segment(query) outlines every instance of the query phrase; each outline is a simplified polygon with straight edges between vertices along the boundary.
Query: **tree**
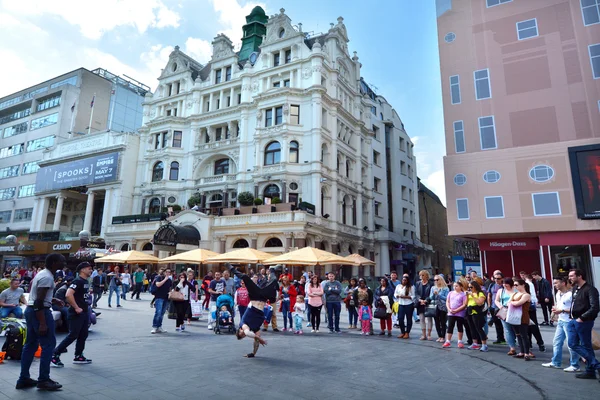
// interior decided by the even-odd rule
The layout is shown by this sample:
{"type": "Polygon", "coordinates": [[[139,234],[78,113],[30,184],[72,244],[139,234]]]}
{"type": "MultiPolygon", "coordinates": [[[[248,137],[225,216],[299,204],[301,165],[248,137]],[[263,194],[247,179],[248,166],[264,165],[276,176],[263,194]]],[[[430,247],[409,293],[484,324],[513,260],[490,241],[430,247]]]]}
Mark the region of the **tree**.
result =
{"type": "Polygon", "coordinates": [[[254,202],[254,197],[252,193],[247,191],[239,194],[238,194],[237,198],[240,205],[245,206],[251,206],[254,202]]]}
{"type": "Polygon", "coordinates": [[[188,205],[190,209],[196,205],[202,204],[201,203],[201,195],[198,193],[194,193],[188,200],[188,205]]]}
{"type": "Polygon", "coordinates": [[[254,205],[258,206],[263,204],[263,203],[262,199],[258,198],[254,199],[254,205]]]}
{"type": "Polygon", "coordinates": [[[274,197],[273,199],[272,197],[271,204],[279,204],[281,203],[281,199],[278,197],[274,197]]]}

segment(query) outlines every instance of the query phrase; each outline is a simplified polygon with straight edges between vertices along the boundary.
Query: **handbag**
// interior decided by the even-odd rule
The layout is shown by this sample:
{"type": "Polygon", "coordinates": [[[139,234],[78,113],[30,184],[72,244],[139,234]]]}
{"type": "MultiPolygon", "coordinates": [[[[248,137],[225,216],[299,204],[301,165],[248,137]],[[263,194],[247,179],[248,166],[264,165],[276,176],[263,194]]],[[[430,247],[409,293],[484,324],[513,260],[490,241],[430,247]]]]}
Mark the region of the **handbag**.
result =
{"type": "Polygon", "coordinates": [[[506,320],[507,316],[507,308],[505,307],[500,308],[502,309],[497,310],[495,316],[500,319],[502,320],[506,320]]]}
{"type": "Polygon", "coordinates": [[[202,315],[202,306],[201,302],[196,300],[192,300],[191,303],[191,309],[192,317],[201,317],[202,315]]]}
{"type": "Polygon", "coordinates": [[[435,304],[431,303],[426,306],[424,313],[424,317],[435,317],[436,313],[437,306],[435,304]]]}
{"type": "Polygon", "coordinates": [[[375,311],[373,317],[379,319],[387,319],[388,315],[385,307],[377,307],[375,311]]]}
{"type": "Polygon", "coordinates": [[[182,292],[172,290],[174,291],[169,292],[168,299],[172,301],[184,301],[184,295],[182,292]]]}
{"type": "Polygon", "coordinates": [[[522,313],[522,306],[514,306],[510,303],[508,309],[507,313],[506,322],[512,325],[521,325],[522,313]]]}

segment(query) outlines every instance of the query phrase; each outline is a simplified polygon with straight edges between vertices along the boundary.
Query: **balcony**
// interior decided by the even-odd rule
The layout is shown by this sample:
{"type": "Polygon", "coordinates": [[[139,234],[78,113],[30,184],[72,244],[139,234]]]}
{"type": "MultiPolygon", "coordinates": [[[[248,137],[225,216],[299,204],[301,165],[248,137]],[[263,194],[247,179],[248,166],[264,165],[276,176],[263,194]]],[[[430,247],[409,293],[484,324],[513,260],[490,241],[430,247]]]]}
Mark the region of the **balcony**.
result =
{"type": "Polygon", "coordinates": [[[214,141],[207,143],[196,143],[196,147],[199,149],[204,150],[212,150],[220,148],[224,148],[232,146],[237,146],[239,141],[239,137],[234,137],[236,138],[223,139],[218,141],[214,141]]]}
{"type": "Polygon", "coordinates": [[[198,179],[197,184],[200,185],[208,185],[222,183],[231,183],[236,181],[236,175],[238,174],[224,174],[222,175],[218,175],[206,177],[202,177],[198,179]]]}

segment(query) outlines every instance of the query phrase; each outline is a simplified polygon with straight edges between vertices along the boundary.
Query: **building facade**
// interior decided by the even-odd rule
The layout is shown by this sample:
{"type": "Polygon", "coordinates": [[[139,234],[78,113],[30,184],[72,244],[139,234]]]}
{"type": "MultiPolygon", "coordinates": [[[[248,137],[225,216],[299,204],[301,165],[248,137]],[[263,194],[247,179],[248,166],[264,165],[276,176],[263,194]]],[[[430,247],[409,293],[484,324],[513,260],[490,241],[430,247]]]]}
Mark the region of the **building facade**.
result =
{"type": "Polygon", "coordinates": [[[303,32],[301,23],[295,28],[283,10],[268,18],[258,6],[246,19],[240,51],[236,53],[229,38],[219,34],[213,41],[213,55],[209,63],[202,65],[176,48],[160,76],[156,93],[147,93],[144,105],[144,124],[140,131],[140,151],[131,208],[123,207],[106,234],[106,240],[119,248],[148,248],[171,253],[185,249],[188,244],[160,237],[157,230],[173,236],[188,237],[182,228],[191,226],[198,232],[200,246],[221,252],[248,246],[276,253],[310,245],[341,254],[361,253],[377,261],[377,267],[371,271],[347,270],[343,273],[380,274],[389,271],[393,262],[402,263],[404,252],[418,244],[419,232],[415,158],[412,144],[398,115],[383,97],[376,95],[361,77],[358,57],[349,53],[347,31],[341,16],[326,34],[312,35],[303,32]],[[162,228],[159,221],[128,222],[128,216],[153,215],[180,209],[185,210],[169,219],[169,228],[162,228]],[[250,206],[241,200],[250,196],[250,206]],[[251,199],[259,199],[254,206],[251,199]]]}
{"type": "Polygon", "coordinates": [[[541,270],[546,278],[564,274],[572,267],[579,267],[599,280],[600,234],[600,57],[600,10],[596,2],[573,0],[483,0],[459,1],[437,0],[439,46],[443,94],[447,154],[444,160],[448,206],[449,235],[479,239],[483,271],[499,269],[512,276],[521,271],[541,270]]]}

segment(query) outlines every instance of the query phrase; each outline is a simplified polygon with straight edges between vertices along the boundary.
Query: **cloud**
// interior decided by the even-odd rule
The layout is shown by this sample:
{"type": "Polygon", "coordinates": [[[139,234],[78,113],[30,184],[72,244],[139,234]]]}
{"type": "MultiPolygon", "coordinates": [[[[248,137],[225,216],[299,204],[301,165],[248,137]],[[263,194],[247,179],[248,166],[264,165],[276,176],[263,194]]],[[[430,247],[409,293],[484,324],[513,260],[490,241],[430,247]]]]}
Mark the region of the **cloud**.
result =
{"type": "Polygon", "coordinates": [[[200,39],[198,38],[188,37],[185,43],[185,48],[184,52],[195,60],[202,64],[207,63],[211,59],[212,53],[212,44],[206,40],[200,39]]]}
{"type": "Polygon", "coordinates": [[[179,27],[180,15],[171,9],[161,0],[114,0],[92,1],[70,0],[21,0],[17,1],[3,0],[0,4],[0,8],[13,14],[26,18],[39,17],[46,15],[54,15],[62,18],[72,25],[78,26],[84,37],[91,39],[99,39],[104,33],[121,26],[133,26],[141,34],[152,28],[179,27]]]}
{"type": "Polygon", "coordinates": [[[239,4],[237,0],[212,0],[214,10],[218,15],[218,21],[224,27],[216,33],[223,33],[229,37],[235,45],[240,42],[243,33],[242,28],[246,23],[245,17],[250,14],[250,13],[254,7],[259,6],[266,10],[264,3],[248,3],[243,6],[239,4]]]}
{"type": "Polygon", "coordinates": [[[446,194],[444,173],[444,169],[440,169],[433,172],[426,177],[422,178],[422,182],[439,197],[443,204],[446,205],[446,194]]]}

